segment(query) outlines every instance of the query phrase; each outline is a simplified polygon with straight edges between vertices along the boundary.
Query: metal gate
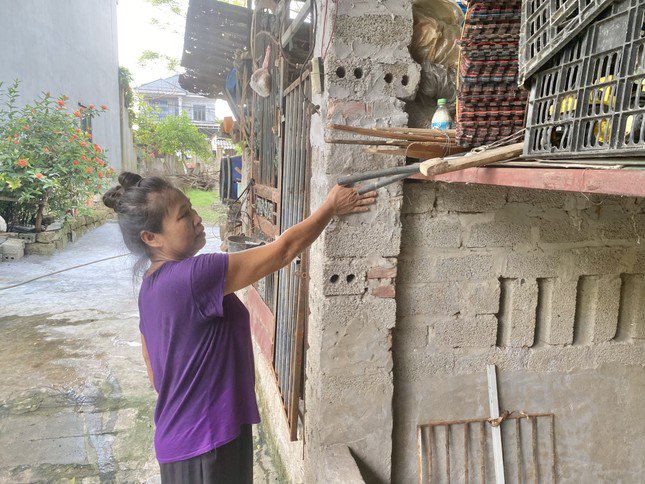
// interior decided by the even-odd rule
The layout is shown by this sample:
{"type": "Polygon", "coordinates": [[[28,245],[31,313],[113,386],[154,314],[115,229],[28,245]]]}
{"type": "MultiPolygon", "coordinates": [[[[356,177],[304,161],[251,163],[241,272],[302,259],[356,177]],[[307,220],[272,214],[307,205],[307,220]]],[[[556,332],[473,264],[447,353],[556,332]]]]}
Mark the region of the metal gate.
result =
{"type": "MultiPolygon", "coordinates": [[[[278,281],[274,366],[282,395],[290,429],[291,440],[296,440],[300,396],[303,382],[304,354],[304,342],[307,314],[308,284],[308,268],[307,251],[280,271],[278,281]]],[[[309,141],[310,125],[310,102],[308,96],[311,88],[309,71],[306,71],[283,92],[284,124],[282,133],[284,137],[281,187],[280,232],[284,231],[303,220],[309,213],[309,187],[311,150],[309,141]]]]}

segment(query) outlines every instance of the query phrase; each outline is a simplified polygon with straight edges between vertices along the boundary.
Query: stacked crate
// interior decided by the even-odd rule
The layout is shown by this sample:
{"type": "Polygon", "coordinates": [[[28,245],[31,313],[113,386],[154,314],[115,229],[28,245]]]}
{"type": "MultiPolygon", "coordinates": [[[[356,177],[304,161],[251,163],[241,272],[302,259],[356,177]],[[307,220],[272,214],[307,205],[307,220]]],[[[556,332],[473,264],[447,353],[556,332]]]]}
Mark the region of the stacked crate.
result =
{"type": "MultiPolygon", "coordinates": [[[[531,87],[527,120],[525,154],[533,157],[561,159],[574,158],[606,158],[611,164],[610,156],[645,156],[645,0],[617,0],[607,6],[607,2],[600,0],[578,0],[567,2],[568,10],[547,0],[530,0],[525,8],[521,49],[522,70],[528,76],[527,82],[531,87]],[[551,30],[563,30],[584,8],[587,13],[584,18],[587,23],[558,51],[556,43],[546,44],[537,40],[549,38],[551,30]],[[568,23],[545,23],[539,18],[562,19],[568,23]],[[540,70],[533,72],[538,65],[540,70]]],[[[624,163],[642,163],[642,159],[624,161],[624,163]]],[[[575,28],[583,24],[579,20],[575,28]]]]}
{"type": "Polygon", "coordinates": [[[461,52],[459,67],[458,106],[457,117],[457,142],[462,146],[472,147],[486,145],[513,134],[522,129],[524,125],[527,91],[517,86],[518,66],[518,50],[521,22],[521,0],[502,0],[498,3],[485,0],[470,0],[461,41],[461,52]]]}

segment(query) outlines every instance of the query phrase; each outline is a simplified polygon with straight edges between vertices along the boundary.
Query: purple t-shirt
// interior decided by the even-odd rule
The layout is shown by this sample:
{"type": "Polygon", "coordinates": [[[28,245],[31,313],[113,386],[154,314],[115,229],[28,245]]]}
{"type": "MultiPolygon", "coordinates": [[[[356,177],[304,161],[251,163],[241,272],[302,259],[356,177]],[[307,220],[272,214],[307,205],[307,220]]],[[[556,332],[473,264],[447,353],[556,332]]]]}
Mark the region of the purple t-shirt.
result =
{"type": "Polygon", "coordinates": [[[234,294],[224,295],[225,280],[228,267],[228,253],[214,253],[196,256],[179,262],[167,262],[150,276],[144,279],[139,293],[140,329],[146,343],[158,396],[154,419],[156,424],[155,445],[157,458],[160,463],[180,461],[208,452],[233,440],[239,435],[241,424],[251,424],[260,422],[254,389],[255,376],[248,310],[234,294]]]}

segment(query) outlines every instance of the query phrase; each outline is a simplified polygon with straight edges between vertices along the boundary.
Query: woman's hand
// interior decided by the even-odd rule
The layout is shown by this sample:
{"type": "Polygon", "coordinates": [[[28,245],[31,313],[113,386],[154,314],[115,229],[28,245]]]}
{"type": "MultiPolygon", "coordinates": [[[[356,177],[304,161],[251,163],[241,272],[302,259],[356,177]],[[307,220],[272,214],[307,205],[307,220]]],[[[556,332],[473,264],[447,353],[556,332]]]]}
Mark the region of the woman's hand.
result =
{"type": "Polygon", "coordinates": [[[330,191],[326,201],[332,208],[334,215],[338,216],[369,211],[369,206],[375,203],[376,191],[369,192],[360,196],[355,188],[345,187],[336,184],[330,191]]]}

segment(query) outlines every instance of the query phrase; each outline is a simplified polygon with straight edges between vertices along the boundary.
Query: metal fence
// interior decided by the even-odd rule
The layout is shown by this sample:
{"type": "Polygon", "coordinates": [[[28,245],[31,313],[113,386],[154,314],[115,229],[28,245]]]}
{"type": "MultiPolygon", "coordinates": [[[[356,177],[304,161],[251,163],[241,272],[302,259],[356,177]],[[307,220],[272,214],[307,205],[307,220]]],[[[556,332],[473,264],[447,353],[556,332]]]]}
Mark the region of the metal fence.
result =
{"type": "MultiPolygon", "coordinates": [[[[307,255],[303,254],[286,267],[280,270],[278,282],[274,364],[289,423],[292,440],[296,440],[299,404],[301,392],[303,372],[304,340],[307,312],[308,266],[307,255]]],[[[284,135],[281,196],[281,231],[283,232],[304,219],[309,212],[309,186],[311,150],[309,141],[310,121],[309,100],[307,95],[310,91],[310,78],[308,70],[284,90],[284,135]]]]}

